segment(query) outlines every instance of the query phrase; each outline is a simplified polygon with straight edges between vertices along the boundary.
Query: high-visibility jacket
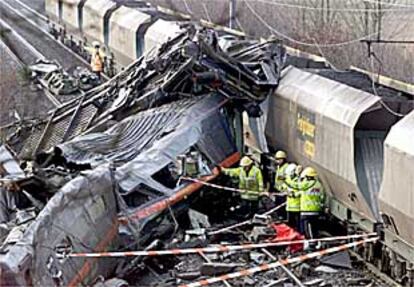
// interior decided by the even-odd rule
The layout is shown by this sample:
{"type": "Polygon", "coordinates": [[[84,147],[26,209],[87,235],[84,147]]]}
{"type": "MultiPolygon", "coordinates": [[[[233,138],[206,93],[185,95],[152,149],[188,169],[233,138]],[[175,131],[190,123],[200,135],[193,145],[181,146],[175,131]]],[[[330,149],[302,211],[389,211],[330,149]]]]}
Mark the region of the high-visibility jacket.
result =
{"type": "Polygon", "coordinates": [[[300,211],[301,197],[300,185],[300,181],[298,176],[296,176],[292,178],[288,176],[285,180],[285,186],[284,190],[286,190],[288,194],[287,195],[286,207],[286,211],[293,212],[298,212],[300,211]]]}
{"type": "Polygon", "coordinates": [[[289,164],[287,162],[279,166],[278,165],[276,169],[275,180],[275,184],[274,186],[276,191],[284,191],[285,186],[286,168],[287,168],[289,164]]]}
{"type": "Polygon", "coordinates": [[[246,192],[241,193],[241,198],[246,200],[255,201],[259,199],[261,193],[264,192],[264,186],[262,173],[260,169],[256,166],[252,166],[248,173],[241,167],[233,168],[223,168],[222,170],[224,174],[234,178],[238,178],[239,189],[246,190],[246,192]]]}
{"type": "Polygon", "coordinates": [[[102,72],[103,70],[104,63],[103,62],[103,57],[100,52],[98,52],[94,51],[91,56],[91,68],[93,72],[102,72]]]}
{"type": "Polygon", "coordinates": [[[323,210],[325,199],[325,194],[322,185],[319,180],[308,180],[304,179],[300,184],[301,197],[300,198],[300,212],[320,212],[323,210]]]}

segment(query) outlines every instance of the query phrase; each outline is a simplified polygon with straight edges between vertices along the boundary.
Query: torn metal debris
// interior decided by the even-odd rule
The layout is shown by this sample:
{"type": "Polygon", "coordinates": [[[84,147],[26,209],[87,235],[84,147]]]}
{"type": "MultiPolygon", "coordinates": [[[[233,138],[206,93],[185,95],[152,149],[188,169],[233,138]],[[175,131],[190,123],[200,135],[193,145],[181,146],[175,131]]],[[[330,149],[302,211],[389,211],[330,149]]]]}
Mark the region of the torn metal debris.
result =
{"type": "MultiPolygon", "coordinates": [[[[100,277],[107,279],[114,274],[125,279],[150,267],[143,256],[131,261],[86,259],[75,260],[66,256],[73,252],[97,252],[144,246],[149,250],[158,247],[155,238],[162,240],[161,244],[172,244],[192,203],[199,199],[192,194],[203,188],[201,184],[179,180],[184,176],[196,176],[205,182],[217,178],[216,165],[231,166],[238,161],[241,148],[241,113],[245,111],[256,117],[261,115],[259,104],[272,94],[278,83],[285,56],[284,48],[274,40],[262,43],[232,40],[225,50],[220,46],[221,36],[213,30],[189,26],[187,30],[162,46],[154,56],[141,58],[109,81],[84,93],[79,97],[59,106],[45,119],[28,123],[23,121],[1,129],[6,139],[5,143],[15,154],[13,164],[20,167],[20,176],[3,185],[6,205],[0,207],[5,215],[3,223],[7,226],[2,232],[8,240],[1,242],[4,254],[0,255],[1,282],[10,285],[74,286],[80,284],[95,284],[100,277]]],[[[57,71],[51,63],[39,63],[32,69],[53,78],[57,71]]],[[[192,213],[194,230],[210,227],[200,215],[196,221],[192,213]]],[[[198,232],[194,232],[187,237],[202,241],[198,232]]],[[[1,157],[11,158],[4,146],[1,151],[1,157]]],[[[13,172],[7,169],[1,177],[6,179],[13,172]]],[[[160,273],[159,266],[151,269],[154,274],[160,273]]]]}

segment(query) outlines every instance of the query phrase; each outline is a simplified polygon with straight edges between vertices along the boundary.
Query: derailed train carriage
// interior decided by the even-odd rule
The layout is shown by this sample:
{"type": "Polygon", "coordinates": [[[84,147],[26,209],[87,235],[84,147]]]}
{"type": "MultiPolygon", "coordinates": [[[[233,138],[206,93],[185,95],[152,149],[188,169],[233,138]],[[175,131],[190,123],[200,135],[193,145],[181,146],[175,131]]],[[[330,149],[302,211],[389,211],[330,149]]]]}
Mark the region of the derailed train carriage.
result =
{"type": "Polygon", "coordinates": [[[414,111],[414,95],[379,85],[375,88],[377,93],[372,92],[372,81],[367,75],[354,71],[338,72],[328,69],[299,69],[291,66],[284,70],[280,84],[270,103],[266,134],[272,148],[284,148],[292,159],[302,164],[316,167],[324,184],[330,195],[330,213],[347,224],[347,228],[379,232],[382,236],[383,249],[380,254],[376,254],[375,259],[367,252],[367,259],[374,260],[380,268],[402,283],[412,286],[413,282],[414,252],[414,188],[413,149],[414,111]],[[403,119],[397,114],[389,111],[384,105],[393,110],[406,115],[403,119]]]}
{"type": "MultiPolygon", "coordinates": [[[[406,115],[412,108],[413,92],[405,92],[383,86],[377,85],[379,98],[372,89],[371,81],[366,74],[353,72],[339,73],[323,68],[326,64],[290,57],[294,65],[318,68],[321,70],[299,70],[292,67],[285,71],[284,78],[278,92],[272,97],[266,134],[272,147],[285,148],[295,161],[316,166],[332,197],[330,209],[331,213],[351,226],[383,232],[384,247],[381,260],[377,260],[378,265],[394,277],[405,282],[413,281],[414,247],[414,228],[412,223],[414,218],[413,186],[412,151],[414,144],[409,131],[411,114],[401,121],[400,117],[393,115],[384,108],[383,101],[394,110],[406,115]]],[[[90,0],[46,0],[46,9],[52,21],[56,21],[63,25],[67,33],[87,42],[98,39],[112,53],[117,67],[125,66],[136,58],[149,51],[177,33],[180,29],[179,21],[167,17],[149,7],[132,7],[128,1],[90,0]],[[85,15],[94,21],[84,24],[85,15]],[[127,19],[134,19],[127,24],[127,19]],[[129,41],[123,41],[127,37],[129,41]]]]}
{"type": "Polygon", "coordinates": [[[147,246],[161,236],[174,234],[174,217],[188,211],[191,195],[202,188],[202,184],[179,180],[183,176],[197,176],[208,181],[218,176],[215,167],[219,165],[227,167],[237,163],[242,145],[241,113],[245,110],[254,114],[258,106],[277,86],[285,57],[285,49],[274,40],[266,42],[229,43],[237,47],[230,52],[223,51],[218,45],[215,31],[192,27],[163,46],[154,57],[142,58],[110,80],[80,97],[57,108],[45,119],[34,122],[12,124],[6,128],[5,142],[12,147],[15,156],[5,148],[0,149],[0,180],[2,189],[0,193],[0,214],[7,218],[0,222],[0,231],[3,236],[0,247],[0,285],[72,286],[91,285],[101,276],[107,278],[115,273],[124,277],[129,268],[136,268],[136,260],[120,265],[89,259],[74,260],[63,255],[73,251],[98,251],[116,250],[118,246],[129,249],[135,246],[147,246]],[[16,200],[17,195],[26,200],[16,200]]]}
{"type": "MultiPolygon", "coordinates": [[[[164,233],[158,228],[153,227],[162,224],[167,214],[173,210],[176,217],[180,212],[180,206],[185,205],[188,197],[200,188],[201,184],[179,181],[183,169],[182,156],[186,155],[193,160],[199,170],[198,174],[205,180],[211,180],[217,176],[214,169],[216,165],[230,166],[238,162],[239,156],[235,134],[240,133],[232,123],[232,116],[228,117],[227,101],[222,96],[213,94],[207,97],[181,101],[145,111],[126,119],[108,130],[79,137],[60,146],[66,159],[80,164],[86,162],[98,167],[66,183],[47,204],[36,219],[29,220],[27,230],[21,230],[25,235],[18,242],[13,242],[13,231],[2,247],[4,255],[0,256],[0,281],[3,286],[25,286],[29,285],[44,286],[76,286],[80,284],[92,284],[98,276],[111,277],[117,263],[110,260],[78,259],[63,259],[58,256],[74,250],[81,252],[115,250],[120,246],[126,246],[132,242],[146,245],[157,231],[159,236],[164,233]],[[126,226],[134,226],[135,233],[128,232],[126,226]],[[111,166],[105,166],[105,162],[112,162],[111,166]],[[139,233],[139,243],[135,242],[139,233]]],[[[165,225],[166,229],[174,228],[170,223],[165,225]]]]}

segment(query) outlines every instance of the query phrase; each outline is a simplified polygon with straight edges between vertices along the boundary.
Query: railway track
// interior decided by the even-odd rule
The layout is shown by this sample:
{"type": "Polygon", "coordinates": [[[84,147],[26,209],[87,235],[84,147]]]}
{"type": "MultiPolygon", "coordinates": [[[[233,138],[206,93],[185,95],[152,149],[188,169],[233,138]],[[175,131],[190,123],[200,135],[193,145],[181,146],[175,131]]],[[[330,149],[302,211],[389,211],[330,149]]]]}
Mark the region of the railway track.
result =
{"type": "MultiPolygon", "coordinates": [[[[28,48],[30,45],[46,58],[50,60],[55,60],[61,64],[64,70],[71,72],[77,67],[87,67],[89,66],[88,62],[69,48],[59,41],[56,40],[48,31],[48,24],[47,17],[38,12],[19,0],[0,1],[1,14],[3,21],[7,23],[13,32],[20,35],[29,45],[25,44],[26,50],[33,54],[33,49],[28,48]]],[[[25,64],[33,64],[33,58],[27,59],[21,55],[24,53],[17,53],[25,64]]],[[[34,56],[40,56],[38,54],[34,56]]]]}

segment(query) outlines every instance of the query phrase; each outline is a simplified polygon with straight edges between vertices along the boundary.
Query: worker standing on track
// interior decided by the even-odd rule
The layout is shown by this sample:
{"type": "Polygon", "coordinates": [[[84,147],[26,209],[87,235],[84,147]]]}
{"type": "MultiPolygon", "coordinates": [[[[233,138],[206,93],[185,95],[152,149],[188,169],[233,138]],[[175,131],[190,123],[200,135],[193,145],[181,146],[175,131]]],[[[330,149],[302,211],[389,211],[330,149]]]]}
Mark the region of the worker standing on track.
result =
{"type": "Polygon", "coordinates": [[[296,230],[300,230],[299,221],[300,223],[300,202],[301,198],[300,183],[301,185],[300,175],[303,169],[301,165],[297,165],[293,163],[286,168],[286,172],[285,189],[287,193],[286,209],[287,213],[288,225],[296,230]]]}
{"type": "Polygon", "coordinates": [[[315,238],[319,236],[318,227],[318,223],[320,215],[324,208],[325,196],[324,189],[321,183],[318,178],[318,175],[315,169],[311,167],[306,167],[302,174],[303,178],[304,177],[300,184],[300,190],[301,194],[300,201],[300,227],[302,233],[305,234],[306,238],[315,238]]]}
{"type": "MultiPolygon", "coordinates": [[[[275,169],[274,190],[276,194],[275,200],[275,204],[278,206],[286,201],[286,197],[282,196],[282,193],[285,192],[285,187],[286,169],[289,165],[287,161],[287,155],[285,151],[280,150],[275,153],[275,160],[276,164],[275,169]]],[[[280,209],[277,213],[279,217],[286,218],[286,213],[284,209],[280,209]]]]}
{"type": "Polygon", "coordinates": [[[241,193],[241,211],[244,217],[251,217],[257,212],[259,205],[260,197],[265,194],[264,191],[264,184],[261,169],[254,165],[253,161],[249,156],[244,156],[240,162],[240,167],[234,168],[220,168],[221,172],[226,175],[238,179],[239,189],[246,191],[241,193]]]}
{"type": "Polygon", "coordinates": [[[91,55],[91,59],[90,63],[92,72],[101,80],[101,74],[103,73],[104,69],[104,62],[105,56],[100,47],[100,43],[96,41],[93,42],[93,47],[86,47],[85,50],[87,50],[91,55]]]}

